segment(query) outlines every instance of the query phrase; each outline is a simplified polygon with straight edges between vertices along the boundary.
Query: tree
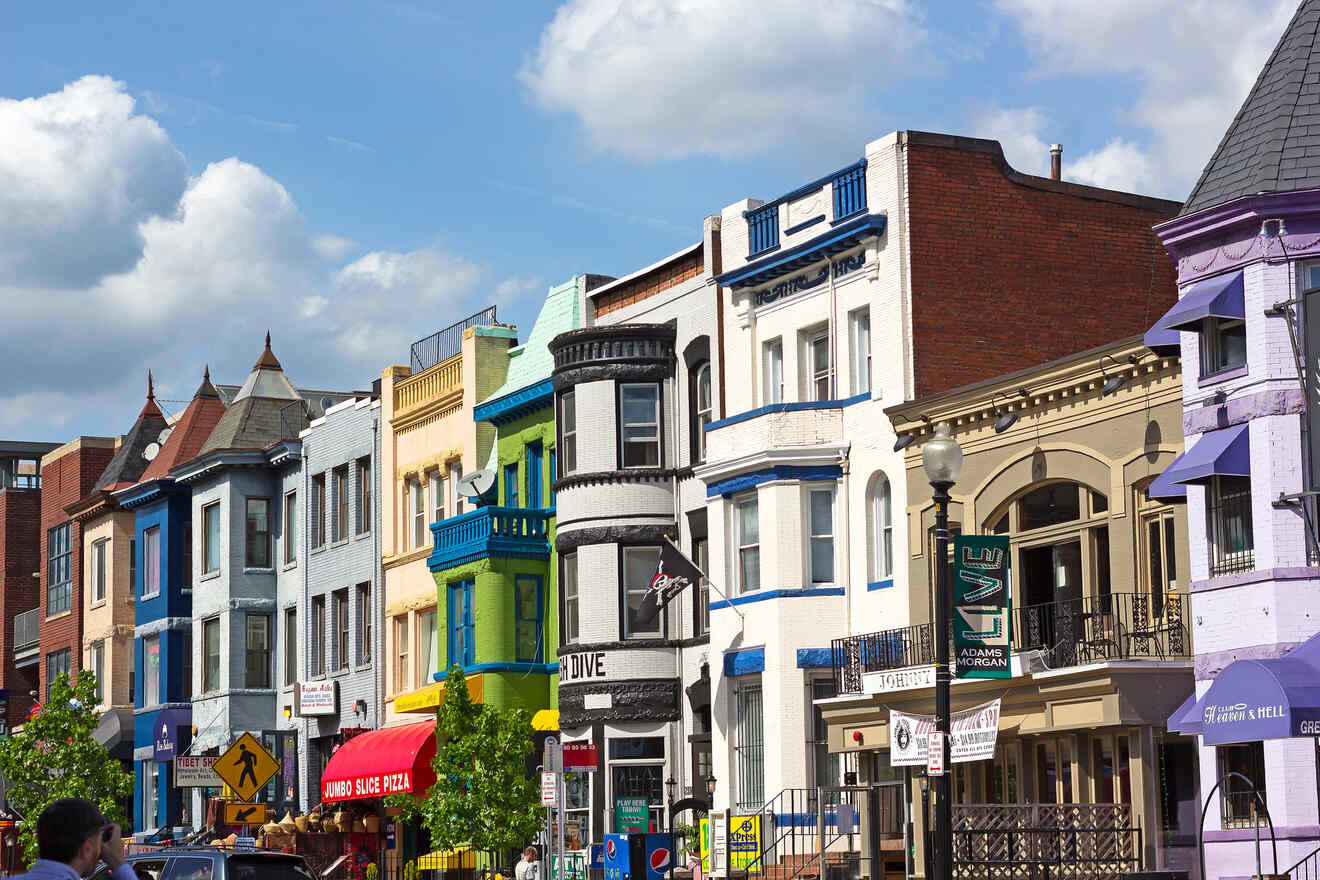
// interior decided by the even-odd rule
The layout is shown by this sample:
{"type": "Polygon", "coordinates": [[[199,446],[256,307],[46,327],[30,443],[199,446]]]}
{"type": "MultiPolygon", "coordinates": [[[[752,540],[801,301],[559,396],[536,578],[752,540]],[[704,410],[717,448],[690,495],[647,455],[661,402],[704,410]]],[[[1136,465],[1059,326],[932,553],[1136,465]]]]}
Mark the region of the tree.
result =
{"type": "Polygon", "coordinates": [[[0,739],[0,771],[8,781],[8,801],[23,819],[19,831],[21,845],[27,854],[37,853],[36,819],[48,804],[61,798],[76,797],[92,801],[109,821],[126,824],[119,802],[133,792],[133,776],[116,761],[110,759],[106,748],[95,741],[92,734],[98,723],[95,675],[84,669],[73,685],[66,674],[59,675],[52,685],[49,698],[37,714],[26,722],[19,733],[0,739]]]}
{"type": "Polygon", "coordinates": [[[419,801],[403,794],[389,797],[387,804],[404,808],[404,816],[419,818],[431,837],[432,845],[443,850],[469,846],[476,850],[503,851],[524,845],[536,835],[543,824],[537,785],[527,774],[527,759],[533,749],[529,714],[521,710],[502,710],[489,706],[476,707],[471,701],[462,669],[455,667],[449,671],[437,720],[438,748],[433,764],[437,780],[419,801]]]}

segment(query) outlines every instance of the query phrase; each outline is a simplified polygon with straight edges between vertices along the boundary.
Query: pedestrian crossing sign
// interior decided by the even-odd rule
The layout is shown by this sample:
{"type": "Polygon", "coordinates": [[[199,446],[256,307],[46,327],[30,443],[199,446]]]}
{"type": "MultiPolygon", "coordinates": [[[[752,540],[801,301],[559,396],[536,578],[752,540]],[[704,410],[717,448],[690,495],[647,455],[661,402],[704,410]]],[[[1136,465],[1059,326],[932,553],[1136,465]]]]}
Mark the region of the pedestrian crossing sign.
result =
{"type": "Polygon", "coordinates": [[[261,825],[265,823],[267,818],[266,804],[258,803],[229,802],[224,805],[224,824],[231,825],[261,825]]]}
{"type": "Polygon", "coordinates": [[[280,764],[251,733],[244,732],[218,760],[213,769],[230,788],[244,801],[250,801],[280,768],[280,764]]]}

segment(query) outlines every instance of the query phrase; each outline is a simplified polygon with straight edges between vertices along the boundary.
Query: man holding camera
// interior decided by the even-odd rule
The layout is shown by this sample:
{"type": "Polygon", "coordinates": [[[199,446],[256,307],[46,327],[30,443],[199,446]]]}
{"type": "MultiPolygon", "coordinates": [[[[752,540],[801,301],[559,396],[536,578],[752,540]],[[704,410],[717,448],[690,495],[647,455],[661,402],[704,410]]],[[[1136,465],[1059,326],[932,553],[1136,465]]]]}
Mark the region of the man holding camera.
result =
{"type": "Polygon", "coordinates": [[[38,857],[26,874],[20,875],[14,880],[75,880],[90,875],[101,861],[111,868],[111,880],[136,880],[132,867],[126,863],[123,843],[118,826],[107,822],[95,805],[84,799],[68,798],[50,803],[37,819],[38,857]]]}

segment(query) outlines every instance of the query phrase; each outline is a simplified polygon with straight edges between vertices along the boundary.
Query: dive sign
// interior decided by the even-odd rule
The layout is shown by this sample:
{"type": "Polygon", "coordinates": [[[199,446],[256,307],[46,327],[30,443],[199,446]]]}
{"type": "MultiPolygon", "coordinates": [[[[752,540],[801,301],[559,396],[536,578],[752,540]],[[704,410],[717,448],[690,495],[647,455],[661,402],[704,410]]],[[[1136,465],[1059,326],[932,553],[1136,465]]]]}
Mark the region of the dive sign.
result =
{"type": "Polygon", "coordinates": [[[955,535],[953,564],[955,676],[959,678],[1010,678],[1010,634],[1009,541],[1007,536],[955,535]]]}

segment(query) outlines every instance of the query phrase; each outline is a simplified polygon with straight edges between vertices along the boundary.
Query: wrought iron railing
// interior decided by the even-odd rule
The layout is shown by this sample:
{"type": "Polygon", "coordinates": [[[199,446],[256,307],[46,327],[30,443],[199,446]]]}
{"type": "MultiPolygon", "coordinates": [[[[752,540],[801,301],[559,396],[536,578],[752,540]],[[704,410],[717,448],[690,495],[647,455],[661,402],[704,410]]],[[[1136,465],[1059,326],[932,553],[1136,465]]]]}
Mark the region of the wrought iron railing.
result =
{"type": "Polygon", "coordinates": [[[779,245],[779,203],[775,202],[745,213],[748,231],[748,254],[749,258],[773,249],[779,245]]]}
{"type": "Polygon", "coordinates": [[[460,352],[463,331],[471,327],[491,325],[497,322],[497,305],[492,305],[411,345],[410,362],[414,375],[452,357],[460,352]]]}
{"type": "Polygon", "coordinates": [[[16,651],[39,644],[40,608],[34,608],[16,615],[13,622],[14,630],[13,646],[16,651]]]}
{"type": "Polygon", "coordinates": [[[280,407],[280,439],[285,440],[297,439],[302,431],[308,428],[310,424],[310,418],[306,401],[299,399],[280,407]]]}
{"type": "Polygon", "coordinates": [[[842,171],[834,176],[832,184],[834,220],[839,220],[865,211],[867,207],[865,171],[865,163],[860,163],[842,171]]]}
{"type": "MultiPolygon", "coordinates": [[[[826,863],[827,869],[851,848],[838,845],[849,835],[838,831],[838,804],[847,802],[852,808],[852,815],[858,815],[860,794],[856,789],[843,791],[811,788],[787,788],[763,804],[738,804],[735,816],[759,816],[762,846],[760,852],[738,868],[749,874],[773,875],[781,880],[788,880],[800,874],[818,874],[821,843],[819,835],[820,821],[824,820],[827,846],[826,863]]],[[[884,813],[890,817],[902,817],[902,810],[900,806],[884,813]]],[[[901,797],[901,789],[895,787],[896,797],[901,797]]]]}
{"type": "Polygon", "coordinates": [[[954,877],[970,879],[994,878],[1031,880],[1041,877],[1081,880],[1115,880],[1127,873],[1141,870],[1141,829],[1135,827],[1128,804],[955,805],[953,820],[954,877]]]}
{"type": "MultiPolygon", "coordinates": [[[[1191,657],[1191,642],[1183,619],[1184,601],[1180,594],[1115,593],[1013,608],[1010,617],[1010,643],[1013,653],[1036,652],[1046,667],[1057,668],[1133,658],[1178,659],[1191,657]]],[[[931,623],[836,639],[831,644],[836,688],[841,693],[862,693],[864,674],[933,664],[935,650],[931,623]]]]}
{"type": "Polygon", "coordinates": [[[1289,868],[1285,873],[1292,880],[1317,880],[1320,876],[1320,849],[1317,849],[1289,868]]]}

